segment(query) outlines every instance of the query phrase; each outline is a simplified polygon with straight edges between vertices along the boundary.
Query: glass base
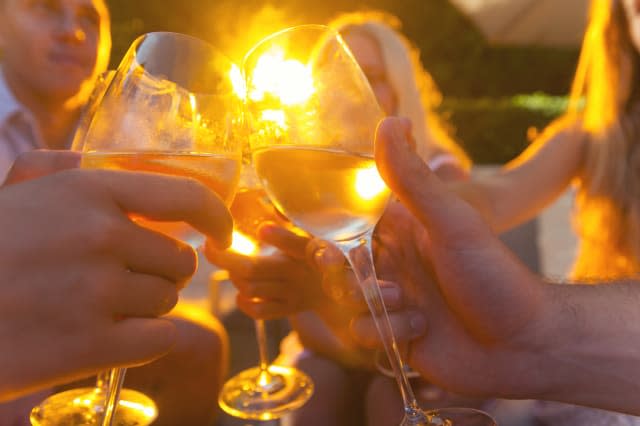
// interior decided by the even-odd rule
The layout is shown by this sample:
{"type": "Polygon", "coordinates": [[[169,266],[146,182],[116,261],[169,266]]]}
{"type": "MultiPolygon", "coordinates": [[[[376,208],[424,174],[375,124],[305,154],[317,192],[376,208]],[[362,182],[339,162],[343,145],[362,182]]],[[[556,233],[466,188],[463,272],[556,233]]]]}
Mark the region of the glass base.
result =
{"type": "Polygon", "coordinates": [[[267,368],[270,375],[265,376],[271,380],[266,380],[258,366],[241,372],[225,383],[221,391],[219,399],[219,405],[226,413],[238,418],[256,420],[269,420],[279,418],[286,414],[299,408],[306,403],[313,393],[313,383],[307,375],[294,368],[272,365],[267,368]]]}
{"type": "Polygon", "coordinates": [[[479,410],[468,408],[446,408],[425,412],[428,422],[413,422],[405,417],[400,426],[497,426],[495,420],[488,414],[479,410]]]}
{"type": "MultiPolygon", "coordinates": [[[[67,391],[52,395],[31,411],[30,419],[32,426],[66,426],[89,425],[101,426],[105,402],[105,394],[101,389],[87,387],[67,391]]],[[[155,403],[144,394],[130,389],[122,389],[117,409],[111,426],[149,426],[156,418],[158,413],[155,403]]]]}

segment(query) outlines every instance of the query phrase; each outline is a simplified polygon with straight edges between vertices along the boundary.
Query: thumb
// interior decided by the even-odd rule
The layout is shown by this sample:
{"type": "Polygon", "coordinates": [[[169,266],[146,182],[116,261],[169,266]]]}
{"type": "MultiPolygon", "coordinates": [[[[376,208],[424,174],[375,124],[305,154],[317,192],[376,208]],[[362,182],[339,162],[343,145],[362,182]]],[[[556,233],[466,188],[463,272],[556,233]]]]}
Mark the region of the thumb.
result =
{"type": "Polygon", "coordinates": [[[461,248],[483,244],[493,235],[480,216],[472,207],[447,189],[410,146],[410,128],[406,120],[395,118],[386,118],[380,125],[377,132],[375,146],[375,157],[380,174],[390,188],[399,199],[428,230],[431,242],[436,245],[441,243],[451,247],[452,244],[461,248]]]}
{"type": "Polygon", "coordinates": [[[109,340],[110,348],[104,351],[103,355],[107,364],[133,366],[147,363],[163,356],[173,347],[176,337],[176,328],[172,322],[163,318],[128,318],[117,323],[113,326],[109,340]]]}
{"type": "Polygon", "coordinates": [[[492,233],[479,214],[468,204],[446,188],[406,143],[408,130],[401,120],[391,118],[383,121],[377,131],[375,150],[376,160],[381,176],[400,200],[425,227],[429,235],[429,255],[436,271],[438,284],[448,304],[462,319],[469,328],[483,338],[492,339],[500,336],[511,335],[531,317],[540,304],[534,302],[541,300],[540,286],[534,284],[535,276],[516,260],[492,233]]]}

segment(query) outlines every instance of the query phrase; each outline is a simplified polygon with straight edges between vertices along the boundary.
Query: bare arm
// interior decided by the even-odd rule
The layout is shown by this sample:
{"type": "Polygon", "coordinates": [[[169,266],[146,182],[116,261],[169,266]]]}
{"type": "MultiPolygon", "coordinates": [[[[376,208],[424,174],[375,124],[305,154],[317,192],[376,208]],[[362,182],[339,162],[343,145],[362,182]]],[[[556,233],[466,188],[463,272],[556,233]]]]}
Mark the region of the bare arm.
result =
{"type": "Polygon", "coordinates": [[[568,123],[568,118],[553,124],[522,154],[497,173],[489,176],[480,176],[466,182],[458,182],[451,184],[451,189],[477,209],[496,232],[502,232],[529,220],[561,194],[579,174],[582,162],[585,136],[578,128],[577,123],[568,123]]]}
{"type": "Polygon", "coordinates": [[[540,367],[546,370],[541,388],[534,391],[532,396],[541,399],[555,400],[640,415],[640,409],[637,397],[640,387],[640,322],[640,311],[636,308],[640,302],[640,282],[627,282],[602,285],[547,285],[549,311],[545,321],[549,338],[541,341],[546,341],[545,350],[538,353],[540,367]]]}
{"type": "MultiPolygon", "coordinates": [[[[380,126],[376,145],[376,159],[382,176],[402,202],[394,220],[386,221],[387,226],[412,227],[411,238],[397,237],[388,242],[389,250],[379,252],[377,265],[382,272],[392,272],[404,291],[412,292],[411,303],[419,307],[428,325],[426,333],[412,341],[410,363],[427,378],[445,388],[467,394],[556,400],[640,415],[637,397],[640,387],[640,282],[630,282],[596,286],[580,285],[550,285],[526,269],[495,237],[475,210],[448,191],[404,144],[392,120],[380,126]]],[[[353,323],[353,334],[361,341],[371,343],[378,337],[370,317],[364,316],[353,323]]],[[[397,334],[402,337],[410,318],[406,312],[397,312],[391,316],[397,334]]],[[[397,231],[384,235],[401,235],[397,231]]]]}

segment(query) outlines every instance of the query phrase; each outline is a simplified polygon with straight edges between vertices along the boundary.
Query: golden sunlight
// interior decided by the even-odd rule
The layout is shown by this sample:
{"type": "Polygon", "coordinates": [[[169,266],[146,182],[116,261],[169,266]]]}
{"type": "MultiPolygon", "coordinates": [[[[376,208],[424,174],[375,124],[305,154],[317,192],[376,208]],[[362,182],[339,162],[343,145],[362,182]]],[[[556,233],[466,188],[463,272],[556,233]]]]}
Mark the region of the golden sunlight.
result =
{"type": "Polygon", "coordinates": [[[244,78],[240,69],[237,65],[233,64],[229,72],[229,77],[231,81],[232,86],[235,93],[239,98],[244,100],[246,96],[246,84],[244,78]]]}
{"type": "Polygon", "coordinates": [[[147,418],[152,419],[157,416],[157,411],[155,407],[151,407],[143,405],[143,404],[132,401],[123,400],[119,400],[118,403],[121,406],[132,409],[139,412],[144,412],[144,414],[147,418]]]}
{"type": "Polygon", "coordinates": [[[253,73],[252,87],[248,97],[257,102],[264,100],[266,94],[270,94],[278,98],[283,105],[292,106],[306,102],[315,92],[311,68],[296,60],[284,58],[284,52],[281,48],[263,54],[256,63],[253,73]]]}
{"type": "Polygon", "coordinates": [[[386,192],[387,188],[385,183],[380,176],[378,171],[374,164],[372,167],[357,171],[355,178],[355,190],[358,196],[364,200],[371,200],[386,192]]]}
{"type": "Polygon", "coordinates": [[[264,121],[270,121],[274,123],[279,127],[285,131],[287,127],[286,120],[286,115],[283,110],[273,109],[268,109],[263,111],[262,110],[261,119],[264,121]]]}
{"type": "Polygon", "coordinates": [[[238,231],[234,230],[232,236],[232,243],[230,249],[232,251],[246,256],[255,255],[258,251],[258,245],[250,238],[242,233],[238,231]]]}

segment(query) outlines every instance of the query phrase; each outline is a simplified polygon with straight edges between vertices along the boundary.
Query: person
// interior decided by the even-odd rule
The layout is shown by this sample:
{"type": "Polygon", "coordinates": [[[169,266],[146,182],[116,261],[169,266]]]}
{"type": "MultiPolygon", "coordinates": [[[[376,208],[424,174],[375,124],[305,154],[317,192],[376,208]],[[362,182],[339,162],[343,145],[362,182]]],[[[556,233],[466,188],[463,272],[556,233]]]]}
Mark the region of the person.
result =
{"type": "Polygon", "coordinates": [[[232,222],[230,214],[217,195],[195,180],[147,173],[72,169],[57,171],[77,165],[79,157],[71,152],[34,152],[18,159],[9,175],[9,180],[0,190],[0,226],[4,236],[0,243],[2,284],[0,288],[1,321],[0,332],[6,349],[0,357],[0,401],[7,401],[29,392],[91,374],[110,367],[139,365],[161,357],[169,351],[176,340],[176,324],[160,316],[170,311],[177,301],[179,291],[196,269],[195,251],[187,244],[137,225],[128,215],[135,213],[165,221],[185,220],[205,234],[220,248],[230,245],[232,222]],[[144,199],[138,196],[144,190],[144,199]]]}
{"type": "Polygon", "coordinates": [[[108,67],[111,44],[109,11],[103,0],[65,0],[45,1],[5,0],[0,3],[0,50],[2,54],[0,85],[0,173],[3,177],[19,153],[38,148],[60,149],[68,148],[80,113],[91,93],[95,79],[108,67]]]}
{"type": "Polygon", "coordinates": [[[636,29],[640,18],[640,10],[634,2],[623,0],[592,0],[589,20],[571,93],[567,114],[551,125],[533,145],[498,174],[467,182],[454,190],[481,211],[494,230],[501,231],[535,215],[573,182],[578,186],[576,223],[580,238],[580,249],[571,275],[578,279],[615,279],[636,276],[640,270],[640,247],[638,243],[640,216],[636,185],[637,164],[640,160],[638,131],[639,83],[635,77],[639,70],[640,35],[636,29]]]}
{"type": "MultiPolygon", "coordinates": [[[[18,155],[34,149],[62,149],[70,147],[80,115],[90,96],[96,80],[108,67],[111,43],[109,10],[104,0],[0,0],[0,51],[2,55],[0,66],[0,182],[4,179],[11,165],[18,155]]],[[[143,368],[130,370],[127,375],[126,386],[140,389],[158,403],[160,414],[156,424],[172,425],[183,422],[206,423],[215,413],[216,395],[226,371],[228,339],[222,325],[214,318],[202,312],[189,312],[197,308],[181,303],[180,308],[173,311],[168,316],[179,330],[177,344],[168,355],[143,368]],[[175,387],[198,388],[197,399],[183,392],[176,397],[173,391],[175,387]]],[[[14,416],[26,422],[30,408],[46,397],[46,393],[0,406],[0,417],[9,419],[14,416]]]]}
{"type": "MultiPolygon", "coordinates": [[[[452,183],[451,188],[482,213],[484,218],[496,232],[504,231],[534,216],[568,187],[573,182],[577,183],[577,211],[574,220],[580,239],[578,253],[571,276],[572,281],[601,283],[611,280],[635,279],[640,271],[640,226],[640,199],[637,192],[639,151],[638,115],[640,103],[637,74],[639,70],[640,33],[636,30],[640,17],[640,9],[635,2],[623,0],[592,0],[589,20],[571,92],[568,113],[547,128],[531,147],[498,174],[452,183]]],[[[583,408],[539,403],[535,405],[532,415],[539,424],[593,425],[606,424],[639,424],[639,419],[583,408]]]]}
{"type": "MultiPolygon", "coordinates": [[[[639,311],[636,307],[640,289],[635,279],[620,279],[597,286],[587,284],[561,285],[548,282],[532,273],[508,252],[479,213],[442,183],[420,160],[407,142],[410,137],[407,124],[397,119],[388,119],[379,127],[375,157],[382,177],[399,199],[390,211],[393,217],[380,232],[385,243],[379,247],[377,265],[382,271],[394,273],[399,284],[394,288],[412,294],[410,301],[395,297],[385,297],[398,338],[411,338],[409,358],[412,366],[430,380],[448,389],[474,395],[561,401],[625,413],[640,415],[640,405],[637,401],[640,355],[637,345],[639,311]]],[[[362,344],[368,346],[379,344],[379,337],[371,316],[366,314],[352,321],[351,334],[362,344]]],[[[324,252],[310,254],[321,267],[333,265],[324,252]]],[[[629,424],[618,421],[605,424],[629,424]]]]}
{"type": "MultiPolygon", "coordinates": [[[[369,425],[384,424],[388,412],[400,412],[400,398],[394,380],[377,373],[372,353],[359,353],[332,335],[336,330],[326,327],[325,323],[335,321],[336,312],[314,312],[309,301],[322,301],[318,274],[302,261],[305,241],[302,237],[296,249],[284,247],[284,253],[247,260],[236,254],[213,251],[208,252],[211,261],[230,272],[231,280],[241,290],[237,301],[240,309],[252,316],[260,318],[282,317],[287,314],[295,332],[285,339],[279,361],[292,363],[310,375],[315,384],[314,394],[309,402],[286,419],[287,424],[352,425],[367,416],[369,425]],[[295,304],[284,309],[276,293],[285,293],[284,287],[273,288],[267,298],[263,292],[259,301],[255,297],[255,286],[264,289],[268,281],[278,283],[304,283],[305,292],[298,291],[299,297],[295,304]],[[366,391],[371,394],[366,398],[361,397],[366,391]],[[372,401],[365,409],[366,400],[372,401]]],[[[448,134],[445,125],[434,110],[441,98],[434,82],[420,62],[418,51],[400,31],[400,23],[397,18],[384,12],[343,13],[328,25],[341,34],[367,78],[382,110],[388,115],[398,114],[409,117],[413,124],[413,135],[419,155],[445,180],[467,179],[471,163],[469,159],[448,134]]],[[[469,404],[478,402],[447,395],[423,383],[424,394],[432,395],[430,404],[469,404]]],[[[278,247],[278,243],[262,235],[266,242],[278,247]]]]}
{"type": "MultiPolygon", "coordinates": [[[[573,182],[577,183],[577,208],[574,221],[579,238],[579,249],[571,274],[572,281],[599,283],[603,281],[637,278],[640,272],[640,200],[638,196],[638,170],[640,159],[640,89],[637,77],[640,67],[640,34],[637,29],[640,18],[640,9],[636,2],[623,0],[592,0],[589,20],[572,89],[567,113],[548,128],[536,142],[519,157],[497,174],[455,185],[454,190],[479,210],[495,231],[507,229],[535,215],[573,182]]],[[[536,404],[533,415],[540,424],[556,424],[561,418],[566,425],[612,424],[618,422],[640,425],[640,419],[630,418],[572,407],[547,404],[536,404]]]]}

